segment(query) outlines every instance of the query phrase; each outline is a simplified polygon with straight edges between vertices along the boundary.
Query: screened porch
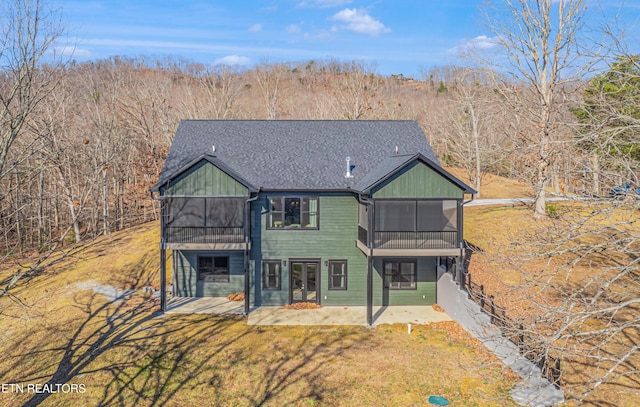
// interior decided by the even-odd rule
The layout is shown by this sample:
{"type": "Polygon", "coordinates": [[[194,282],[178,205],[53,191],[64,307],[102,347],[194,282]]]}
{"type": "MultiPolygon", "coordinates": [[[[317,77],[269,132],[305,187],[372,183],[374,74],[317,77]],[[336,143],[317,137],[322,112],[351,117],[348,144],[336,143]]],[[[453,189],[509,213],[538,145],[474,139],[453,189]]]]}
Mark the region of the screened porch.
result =
{"type": "Polygon", "coordinates": [[[409,250],[420,249],[432,250],[443,249],[459,249],[461,240],[459,222],[459,201],[453,200],[384,199],[386,200],[375,200],[373,207],[373,231],[368,231],[369,220],[365,212],[369,210],[364,205],[360,205],[358,237],[359,242],[365,246],[375,249],[405,249],[409,250]]]}

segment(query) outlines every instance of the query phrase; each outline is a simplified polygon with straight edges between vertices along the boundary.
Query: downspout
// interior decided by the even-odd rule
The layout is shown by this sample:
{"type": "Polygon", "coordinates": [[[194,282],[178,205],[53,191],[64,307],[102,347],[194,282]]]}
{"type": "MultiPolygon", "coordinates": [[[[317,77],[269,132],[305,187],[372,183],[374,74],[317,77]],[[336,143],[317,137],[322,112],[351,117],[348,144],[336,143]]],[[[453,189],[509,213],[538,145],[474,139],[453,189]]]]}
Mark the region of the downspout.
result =
{"type": "Polygon", "coordinates": [[[160,308],[161,315],[166,313],[167,298],[166,297],[166,249],[165,226],[165,201],[162,199],[160,199],[160,233],[161,237],[160,246],[160,308]]]}
{"type": "Polygon", "coordinates": [[[250,308],[250,287],[249,252],[249,247],[251,240],[251,213],[250,208],[251,202],[258,200],[259,195],[260,187],[256,193],[255,197],[249,198],[245,200],[245,238],[244,261],[245,274],[244,283],[244,311],[245,315],[248,315],[250,308]]]}
{"type": "MultiPolygon", "coordinates": [[[[374,202],[367,198],[365,201],[367,205],[368,214],[367,219],[367,241],[368,252],[367,259],[367,327],[373,327],[373,250],[374,216],[374,207],[373,209],[374,202]]],[[[360,195],[358,199],[361,199],[360,195]]]]}
{"type": "Polygon", "coordinates": [[[373,239],[372,241],[374,219],[373,218],[373,201],[368,198],[363,198],[362,193],[358,192],[357,196],[358,198],[358,202],[367,205],[367,246],[368,250],[367,257],[367,269],[366,292],[367,301],[366,308],[366,323],[368,327],[373,327],[373,239]]]}
{"type": "MultiPolygon", "coordinates": [[[[166,313],[167,306],[166,289],[166,240],[165,209],[165,201],[164,197],[160,192],[160,187],[158,187],[158,195],[154,197],[154,191],[150,190],[150,195],[151,199],[159,201],[160,205],[160,258],[160,313],[162,314],[166,313]]],[[[171,182],[168,179],[164,185],[167,185],[171,182]]]]}
{"type": "Polygon", "coordinates": [[[458,222],[459,222],[458,230],[459,230],[461,234],[460,239],[460,254],[456,268],[457,276],[457,282],[460,287],[464,287],[464,279],[466,274],[466,270],[464,270],[464,259],[465,255],[464,250],[464,239],[462,234],[463,228],[463,212],[462,207],[467,204],[474,200],[475,194],[471,194],[471,199],[462,202],[461,207],[460,214],[458,222]]]}

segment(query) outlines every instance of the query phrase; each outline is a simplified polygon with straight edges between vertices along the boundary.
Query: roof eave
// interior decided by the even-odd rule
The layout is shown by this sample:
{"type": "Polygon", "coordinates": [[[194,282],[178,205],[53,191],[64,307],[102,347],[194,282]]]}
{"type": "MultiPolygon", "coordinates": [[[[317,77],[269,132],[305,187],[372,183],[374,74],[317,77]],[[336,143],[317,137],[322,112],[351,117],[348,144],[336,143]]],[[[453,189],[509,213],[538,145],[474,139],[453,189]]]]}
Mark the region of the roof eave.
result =
{"type": "Polygon", "coordinates": [[[466,194],[476,194],[476,191],[445,170],[439,165],[426,157],[420,153],[416,153],[394,169],[361,191],[364,194],[371,194],[371,190],[383,183],[395,175],[410,163],[416,160],[420,160],[430,168],[446,178],[459,188],[466,194]]]}
{"type": "Polygon", "coordinates": [[[250,193],[254,193],[258,192],[258,188],[257,188],[240,176],[232,169],[221,160],[215,156],[205,153],[185,165],[172,173],[163,181],[157,183],[149,190],[152,192],[158,192],[162,186],[167,185],[174,179],[182,174],[189,169],[203,160],[205,160],[221,170],[248,189],[250,193]]]}

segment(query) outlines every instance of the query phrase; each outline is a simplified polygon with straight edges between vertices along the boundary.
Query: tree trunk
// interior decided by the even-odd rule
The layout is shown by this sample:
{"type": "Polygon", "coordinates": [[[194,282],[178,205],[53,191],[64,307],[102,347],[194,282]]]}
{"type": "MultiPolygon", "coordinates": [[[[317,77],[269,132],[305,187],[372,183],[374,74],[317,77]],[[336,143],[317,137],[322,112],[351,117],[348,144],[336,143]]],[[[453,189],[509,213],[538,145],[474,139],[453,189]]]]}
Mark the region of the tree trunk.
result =
{"type": "Polygon", "coordinates": [[[591,158],[592,162],[592,193],[596,196],[600,196],[601,192],[600,181],[600,162],[598,153],[594,152],[591,158]]]}
{"type": "Polygon", "coordinates": [[[475,165],[475,183],[476,197],[480,199],[481,193],[481,177],[482,179],[481,160],[478,124],[474,108],[472,103],[469,104],[469,109],[471,117],[472,130],[474,151],[475,165]]]}
{"type": "Polygon", "coordinates": [[[539,160],[537,164],[536,180],[534,186],[536,194],[534,212],[534,218],[542,218],[547,216],[546,211],[546,188],[548,180],[549,160],[549,155],[550,145],[548,136],[544,135],[541,143],[539,160]]]}
{"type": "Polygon", "coordinates": [[[102,207],[103,205],[102,215],[103,229],[101,233],[105,235],[109,233],[108,222],[108,198],[109,192],[108,194],[107,173],[107,169],[103,168],[102,174],[103,180],[102,184],[103,188],[102,207]]]}
{"type": "Polygon", "coordinates": [[[70,188],[65,181],[64,175],[61,168],[57,167],[60,179],[67,203],[72,223],[75,236],[74,237],[75,243],[79,243],[82,239],[79,221],[77,215],[73,198],[72,193],[70,188]]]}

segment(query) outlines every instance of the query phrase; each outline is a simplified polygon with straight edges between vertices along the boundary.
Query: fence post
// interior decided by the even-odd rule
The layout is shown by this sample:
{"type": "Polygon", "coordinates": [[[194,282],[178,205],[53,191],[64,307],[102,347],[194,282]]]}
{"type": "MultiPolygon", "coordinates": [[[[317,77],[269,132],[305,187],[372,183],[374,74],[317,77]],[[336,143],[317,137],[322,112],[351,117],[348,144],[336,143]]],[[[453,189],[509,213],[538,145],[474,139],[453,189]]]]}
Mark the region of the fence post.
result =
{"type": "Polygon", "coordinates": [[[468,299],[471,299],[471,273],[467,273],[467,278],[466,287],[465,287],[468,294],[468,299]]]}
{"type": "Polygon", "coordinates": [[[523,324],[520,324],[519,327],[519,336],[518,334],[519,339],[519,343],[518,345],[521,353],[524,353],[524,329],[523,324]]]}
{"type": "Polygon", "coordinates": [[[480,285],[480,305],[482,310],[484,311],[485,300],[484,285],[480,285]]]}
{"type": "Polygon", "coordinates": [[[490,304],[490,322],[493,324],[495,321],[495,311],[494,296],[492,295],[489,296],[490,304]]]}

